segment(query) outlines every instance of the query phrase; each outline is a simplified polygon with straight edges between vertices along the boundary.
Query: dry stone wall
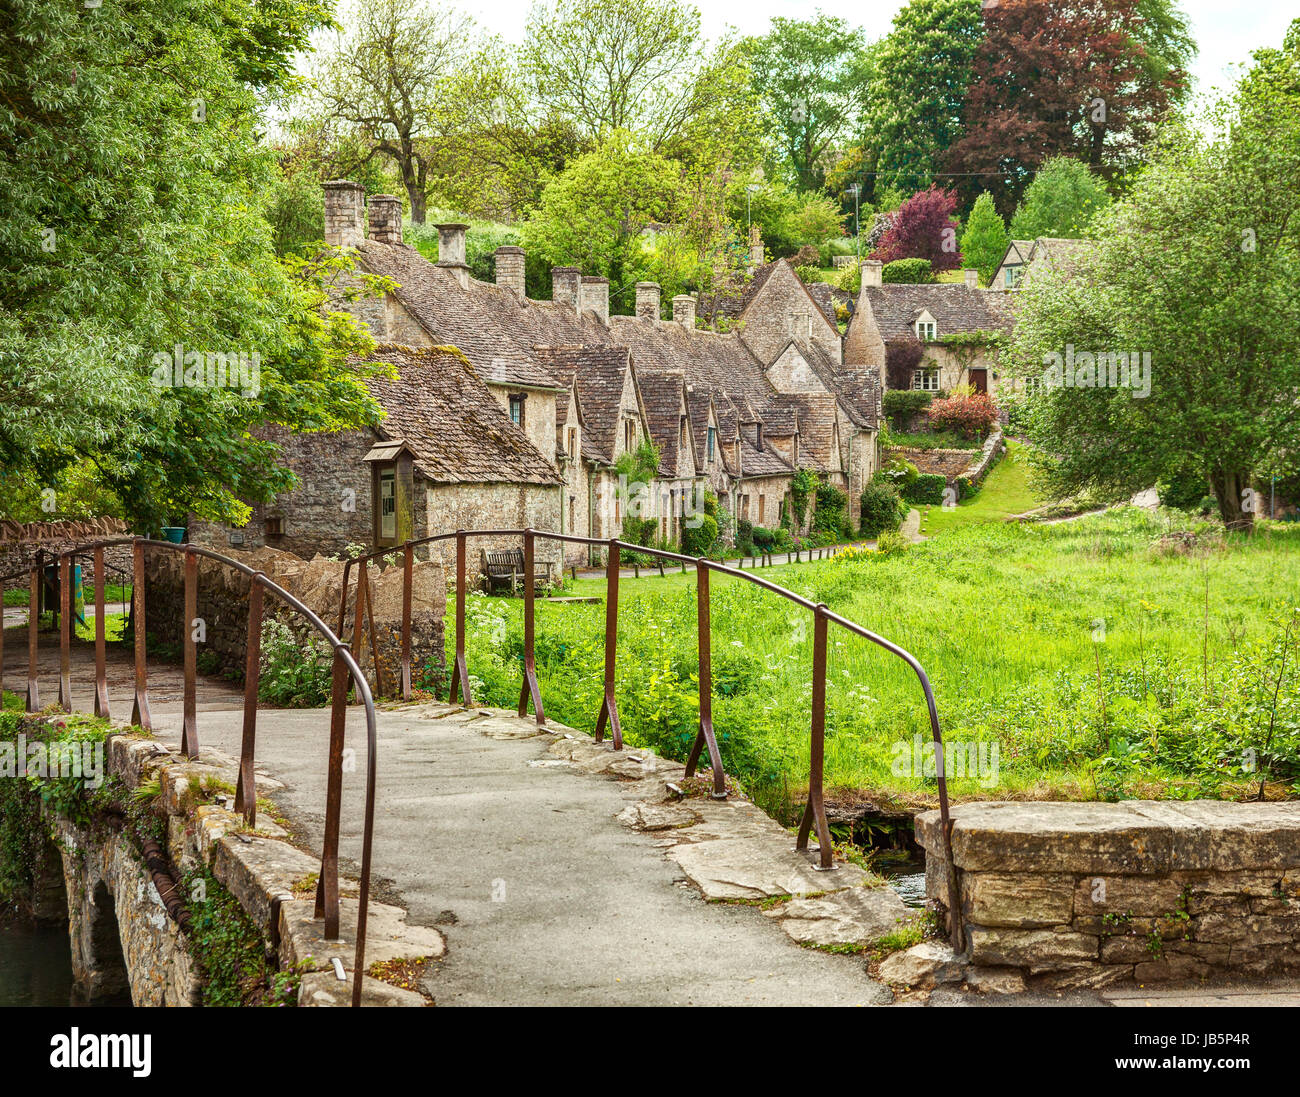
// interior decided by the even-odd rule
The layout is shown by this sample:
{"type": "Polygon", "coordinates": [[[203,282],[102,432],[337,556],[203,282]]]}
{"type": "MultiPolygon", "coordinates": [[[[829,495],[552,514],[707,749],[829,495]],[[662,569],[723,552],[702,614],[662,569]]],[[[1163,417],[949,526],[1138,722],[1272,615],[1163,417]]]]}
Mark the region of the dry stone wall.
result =
{"type": "MultiPolygon", "coordinates": [[[[1038,989],[1096,987],[1132,980],[1142,983],[1203,977],[1218,973],[1258,975],[1300,971],[1300,804],[1128,801],[1119,803],[970,803],[954,808],[952,842],[971,972],[1018,974],[1038,989]]],[[[945,907],[949,894],[938,812],[918,816],[915,834],[927,853],[927,895],[945,907]]]]}

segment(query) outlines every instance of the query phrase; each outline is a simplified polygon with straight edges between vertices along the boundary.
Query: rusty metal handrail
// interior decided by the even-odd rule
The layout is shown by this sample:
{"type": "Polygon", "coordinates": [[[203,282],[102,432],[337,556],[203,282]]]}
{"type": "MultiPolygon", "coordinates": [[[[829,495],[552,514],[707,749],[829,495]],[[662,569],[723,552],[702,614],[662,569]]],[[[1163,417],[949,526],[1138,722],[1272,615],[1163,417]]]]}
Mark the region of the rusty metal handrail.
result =
{"type": "MultiPolygon", "coordinates": [[[[91,553],[95,572],[95,716],[110,717],[106,677],[104,549],[128,544],[132,546],[135,666],[132,723],[151,731],[147,680],[145,550],[160,549],[184,554],[185,623],[182,629],[184,656],[184,688],[181,752],[190,759],[198,754],[196,707],[197,659],[193,629],[197,613],[197,557],[203,555],[250,578],[243,726],[235,808],[251,827],[257,818],[254,760],[264,594],[268,592],[306,619],[331,647],[333,665],[326,821],[314,916],[324,919],[324,937],[336,941],[340,935],[338,862],[347,681],[350,676],[357,699],[364,705],[368,753],[352,1004],[359,1007],[363,980],[377,774],[377,735],[375,709],[369,685],[349,647],[307,606],[260,571],[234,559],[201,546],[127,536],[80,544],[57,554],[60,592],[60,647],[59,706],[72,712],[70,670],[71,624],[71,558],[91,553]]],[[[31,566],[28,629],[29,664],[25,708],[29,713],[39,710],[38,653],[40,567],[31,566]]],[[[0,627],[0,684],[3,688],[3,631],[0,627]]],[[[23,575],[22,571],[0,578],[0,593],[8,582],[23,575]]],[[[409,567],[405,616],[409,622],[409,567]]],[[[406,644],[409,663],[409,627],[406,644]]]]}
{"type": "MultiPolygon", "coordinates": [[[[524,717],[531,699],[538,726],[546,725],[535,661],[535,598],[534,551],[536,539],[605,548],[607,589],[603,696],[595,727],[595,739],[600,742],[608,725],[614,750],[623,749],[615,689],[618,598],[621,553],[625,550],[696,568],[697,578],[697,639],[699,654],[699,725],[685,768],[688,777],[695,773],[703,751],[707,748],[712,771],[714,799],[726,799],[725,774],[712,720],[710,571],[736,576],[784,598],[814,614],[813,682],[808,800],[799,826],[796,849],[806,850],[814,827],[819,840],[820,867],[828,870],[833,864],[832,844],[825,810],[823,786],[828,625],[835,624],[905,661],[916,674],[925,697],[935,753],[941,822],[947,871],[950,939],[957,950],[964,948],[958,882],[952,858],[952,827],[941,730],[932,686],[920,662],[905,649],[813,601],[746,570],[708,559],[624,542],[529,529],[460,530],[431,535],[355,557],[345,564],[339,610],[339,634],[343,631],[352,565],[357,564],[359,573],[353,642],[357,643],[362,631],[362,602],[369,602],[368,562],[404,553],[401,697],[411,699],[410,647],[412,563],[414,549],[454,539],[456,575],[456,642],[447,702],[472,706],[465,646],[466,548],[468,537],[521,537],[524,545],[524,664],[518,715],[524,717]]],[[[370,620],[371,642],[375,643],[374,619],[370,620]]],[[[378,658],[374,658],[379,689],[378,658]]]]}

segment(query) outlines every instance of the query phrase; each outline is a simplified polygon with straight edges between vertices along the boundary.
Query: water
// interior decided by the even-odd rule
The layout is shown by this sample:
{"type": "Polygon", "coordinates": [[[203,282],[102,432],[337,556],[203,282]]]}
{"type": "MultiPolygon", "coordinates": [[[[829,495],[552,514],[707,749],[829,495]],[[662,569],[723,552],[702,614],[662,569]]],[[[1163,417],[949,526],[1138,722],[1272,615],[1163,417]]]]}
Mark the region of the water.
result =
{"type": "Polygon", "coordinates": [[[18,916],[0,916],[0,1006],[65,1006],[75,1003],[71,955],[67,927],[63,925],[40,926],[18,916]]]}
{"type": "Polygon", "coordinates": [[[910,872],[902,874],[887,876],[888,884],[896,890],[905,903],[910,907],[920,908],[925,906],[926,898],[925,872],[910,872]]]}

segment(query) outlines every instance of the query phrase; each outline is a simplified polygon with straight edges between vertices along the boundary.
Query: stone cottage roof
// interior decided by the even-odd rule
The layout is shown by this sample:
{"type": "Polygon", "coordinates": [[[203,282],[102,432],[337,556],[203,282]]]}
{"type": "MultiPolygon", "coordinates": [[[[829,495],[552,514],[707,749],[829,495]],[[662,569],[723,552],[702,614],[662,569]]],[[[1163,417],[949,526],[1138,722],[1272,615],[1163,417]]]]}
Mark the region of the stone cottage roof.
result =
{"type": "Polygon", "coordinates": [[[690,464],[680,451],[680,435],[682,404],[685,394],[684,372],[680,371],[656,372],[640,368],[637,374],[651,436],[660,453],[660,473],[670,478],[688,475],[690,464]]]}
{"type": "Polygon", "coordinates": [[[915,322],[922,312],[927,312],[935,319],[937,340],[941,344],[946,336],[954,333],[987,330],[1011,334],[1012,318],[1003,294],[956,283],[933,284],[892,284],[864,287],[864,293],[882,337],[886,343],[915,339],[915,322]]]}
{"type": "Polygon", "coordinates": [[[793,466],[772,449],[766,446],[760,451],[748,439],[742,437],[740,454],[742,475],[747,477],[760,476],[791,475],[794,471],[793,466]]]}
{"type": "Polygon", "coordinates": [[[1082,255],[1094,247],[1094,241],[1087,239],[1037,237],[1034,241],[1026,260],[1030,265],[1047,264],[1053,266],[1070,266],[1082,255]]]}
{"type": "Polygon", "coordinates": [[[583,456],[606,465],[613,463],[621,416],[620,411],[625,377],[630,365],[628,348],[609,344],[584,344],[580,345],[539,346],[534,349],[544,367],[565,385],[576,384],[579,399],[586,428],[583,432],[583,456]]]}
{"type": "Polygon", "coordinates": [[[1009,264],[1014,265],[1019,265],[1027,262],[1034,243],[1032,240],[1012,240],[1009,244],[1007,250],[999,264],[999,267],[1009,264]]]}
{"type": "Polygon", "coordinates": [[[840,456],[835,447],[836,398],[833,394],[811,393],[780,394],[773,402],[796,419],[800,439],[797,465],[825,472],[841,468],[840,456]]]}
{"type": "Polygon", "coordinates": [[[397,344],[380,344],[371,358],[395,365],[397,378],[371,377],[365,383],[387,414],[377,430],[386,441],[403,442],[411,450],[416,471],[435,483],[518,483],[553,485],[563,482],[557,471],[501,409],[471,365],[455,348],[441,347],[414,348],[397,344]]]}

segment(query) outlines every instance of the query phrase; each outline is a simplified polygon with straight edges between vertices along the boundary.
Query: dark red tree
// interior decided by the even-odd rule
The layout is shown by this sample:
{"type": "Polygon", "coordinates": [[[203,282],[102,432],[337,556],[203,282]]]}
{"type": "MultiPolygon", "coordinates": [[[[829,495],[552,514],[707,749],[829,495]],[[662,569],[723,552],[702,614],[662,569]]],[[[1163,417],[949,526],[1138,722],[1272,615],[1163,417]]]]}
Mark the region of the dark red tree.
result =
{"type": "Polygon", "coordinates": [[[1009,216],[1037,166],[1059,153],[1081,159],[1109,179],[1139,157],[1177,90],[1186,84],[1187,74],[1175,65],[1158,78],[1143,43],[1158,37],[1139,12],[1140,0],[1004,0],[984,8],[986,36],[976,53],[963,116],[964,134],[948,151],[944,168],[955,173],[979,173],[960,182],[962,194],[971,201],[987,187],[1003,216],[1009,216]]]}
{"type": "Polygon", "coordinates": [[[958,240],[959,226],[954,218],[958,200],[956,193],[932,185],[928,190],[918,192],[901,205],[893,216],[893,221],[876,250],[870,257],[886,263],[901,259],[922,258],[929,260],[934,271],[957,269],[962,264],[958,240]]]}

